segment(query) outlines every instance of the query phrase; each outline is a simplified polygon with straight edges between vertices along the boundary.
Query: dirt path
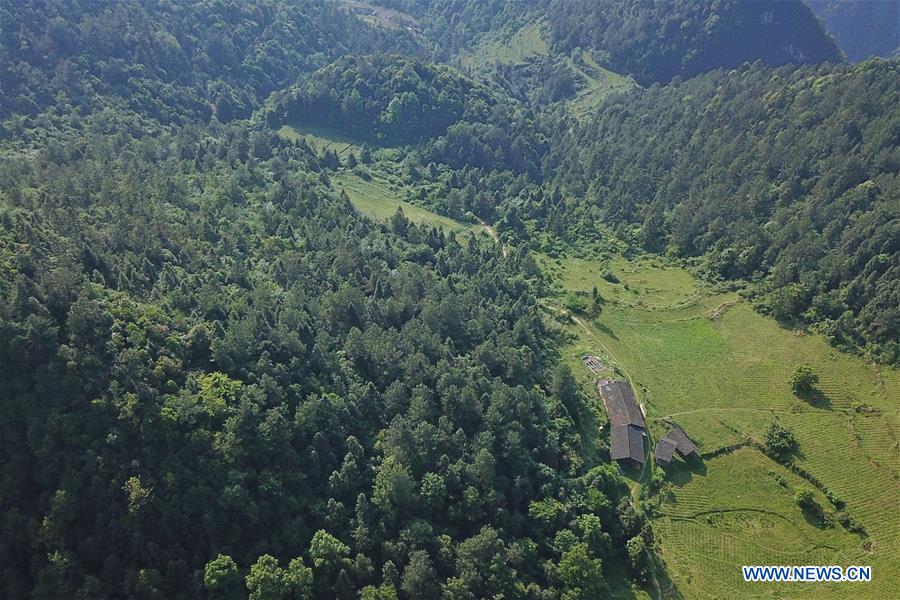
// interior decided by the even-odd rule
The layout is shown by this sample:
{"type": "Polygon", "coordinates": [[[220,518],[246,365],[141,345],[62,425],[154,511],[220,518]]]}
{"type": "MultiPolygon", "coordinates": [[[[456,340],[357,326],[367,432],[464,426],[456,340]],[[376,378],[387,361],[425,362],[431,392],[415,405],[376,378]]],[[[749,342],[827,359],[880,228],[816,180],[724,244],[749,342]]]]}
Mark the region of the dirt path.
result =
{"type": "MultiPolygon", "coordinates": [[[[596,334],[584,320],[565,309],[542,302],[544,306],[551,310],[567,315],[593,339],[599,347],[603,349],[619,368],[633,389],[637,400],[640,402],[639,393],[631,376],[627,371],[622,363],[611,350],[596,334]]],[[[655,591],[655,600],[662,600],[663,596],[662,589],[656,574],[657,569],[653,568],[651,577],[653,588],[651,592],[655,591]]],[[[645,451],[647,459],[642,470],[638,482],[643,481],[646,475],[646,471],[650,462],[650,448],[652,448],[652,441],[649,430],[646,430],[647,434],[648,447],[645,451]]],[[[639,486],[635,485],[632,489],[632,501],[636,503],[639,486]]],[[[650,561],[655,563],[655,556],[647,549],[645,551],[650,561]]]]}
{"type": "MultiPolygon", "coordinates": [[[[624,366],[622,362],[599,337],[584,320],[563,308],[544,303],[544,306],[567,316],[586,332],[607,355],[612,358],[631,386],[634,391],[635,397],[644,412],[639,394],[639,390],[632,377],[624,366]]],[[[645,451],[647,460],[644,464],[638,480],[639,482],[644,480],[647,473],[647,469],[650,462],[650,449],[652,449],[652,440],[649,430],[645,430],[647,435],[648,448],[645,451]]],[[[632,490],[633,499],[636,499],[636,494],[638,489],[636,485],[632,490]]]]}
{"type": "Polygon", "coordinates": [[[502,243],[494,227],[490,225],[483,220],[479,219],[480,224],[485,230],[491,238],[493,238],[500,247],[503,256],[507,258],[508,250],[502,243]]]}

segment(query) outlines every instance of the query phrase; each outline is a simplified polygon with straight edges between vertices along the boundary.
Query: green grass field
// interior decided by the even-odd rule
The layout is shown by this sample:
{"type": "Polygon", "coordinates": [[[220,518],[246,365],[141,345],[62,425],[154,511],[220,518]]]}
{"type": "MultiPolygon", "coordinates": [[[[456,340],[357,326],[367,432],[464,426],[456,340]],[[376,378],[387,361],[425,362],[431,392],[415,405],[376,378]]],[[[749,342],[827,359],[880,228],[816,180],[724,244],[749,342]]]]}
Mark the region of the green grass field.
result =
{"type": "MultiPolygon", "coordinates": [[[[391,217],[400,206],[407,218],[416,223],[424,223],[461,235],[490,235],[489,229],[484,225],[460,222],[448,217],[440,215],[402,199],[411,192],[410,188],[390,180],[394,178],[387,172],[369,174],[370,178],[366,179],[344,167],[332,176],[332,185],[336,191],[345,191],[355,208],[361,212],[378,220],[385,220],[391,217]]],[[[276,133],[281,137],[294,140],[303,139],[316,150],[332,148],[341,156],[348,152],[359,153],[363,142],[325,128],[301,126],[283,126],[276,133]]]]}
{"type": "Polygon", "coordinates": [[[327,149],[334,149],[340,157],[349,152],[354,152],[358,155],[362,145],[362,141],[331,129],[309,125],[285,125],[276,131],[277,135],[285,139],[294,140],[305,140],[313,149],[320,151],[327,149]]]}
{"type": "Polygon", "coordinates": [[[525,26],[511,34],[496,34],[478,44],[475,48],[461,55],[460,61],[463,66],[471,68],[478,68],[496,63],[505,64],[521,64],[537,57],[548,56],[549,48],[542,34],[541,23],[532,23],[525,26]]]}
{"type": "MultiPolygon", "coordinates": [[[[795,598],[893,598],[900,570],[900,446],[896,435],[900,425],[900,373],[834,350],[821,337],[790,331],[756,312],[734,293],[715,293],[697,284],[688,272],[655,258],[597,261],[539,256],[538,261],[559,286],[547,304],[560,307],[563,292],[589,292],[595,285],[606,302],[598,320],[583,318],[566,326],[573,336],[563,354],[585,383],[593,378],[579,361],[584,353],[596,354],[635,384],[654,440],[665,434],[663,418],[675,419],[707,452],[751,438],[760,439],[765,428],[776,417],[794,432],[801,446],[794,462],[846,502],[848,513],[867,527],[867,540],[840,527],[823,528],[807,520],[791,499],[796,488],[809,483],[750,447],[709,459],[691,468],[680,462],[666,474],[672,491],[662,502],[662,514],[654,523],[659,553],[675,586],[669,596],[689,598],[795,598]],[[807,564],[872,565],[875,581],[869,584],[794,585],[744,584],[739,573],[742,564],[807,564]],[[819,395],[812,404],[793,396],[786,381],[792,369],[799,363],[809,364],[820,374],[819,395]],[[607,270],[620,280],[613,284],[600,276],[607,270]],[[778,473],[788,486],[779,485],[771,473],[778,473]]],[[[817,491],[820,503],[833,513],[837,512],[817,491]]]]}
{"type": "Polygon", "coordinates": [[[391,217],[400,206],[407,218],[416,223],[425,223],[446,230],[466,235],[487,234],[486,228],[480,225],[463,223],[435,213],[400,199],[403,193],[399,187],[380,178],[374,177],[368,181],[357,175],[346,170],[332,177],[332,186],[339,191],[345,191],[356,209],[378,220],[385,220],[391,217]]]}

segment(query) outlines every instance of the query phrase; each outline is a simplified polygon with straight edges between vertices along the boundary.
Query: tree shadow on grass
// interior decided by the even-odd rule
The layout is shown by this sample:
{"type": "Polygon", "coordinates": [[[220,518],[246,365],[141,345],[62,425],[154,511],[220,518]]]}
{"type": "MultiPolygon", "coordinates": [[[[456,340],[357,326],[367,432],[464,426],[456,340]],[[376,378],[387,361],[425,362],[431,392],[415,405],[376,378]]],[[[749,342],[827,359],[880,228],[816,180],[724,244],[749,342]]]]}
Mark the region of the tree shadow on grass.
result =
{"type": "Polygon", "coordinates": [[[681,487],[692,481],[695,476],[705,477],[707,473],[707,468],[705,462],[699,457],[691,457],[686,461],[674,458],[669,467],[665,468],[665,479],[677,487],[681,487]]]}
{"type": "Polygon", "coordinates": [[[595,324],[598,330],[602,332],[614,340],[619,341],[619,339],[613,331],[605,323],[599,322],[595,324]]]}
{"type": "Polygon", "coordinates": [[[643,469],[637,469],[621,465],[619,471],[621,476],[632,481],[636,483],[642,483],[642,477],[643,469]]]}
{"type": "Polygon", "coordinates": [[[655,573],[657,581],[659,585],[660,597],[663,600],[682,600],[683,596],[675,583],[669,576],[665,561],[654,552],[655,564],[655,573]]]}
{"type": "Polygon", "coordinates": [[[820,505],[815,509],[805,508],[801,508],[802,513],[807,524],[815,528],[825,530],[834,528],[835,526],[833,519],[827,520],[830,517],[826,517],[827,513],[820,505]]]}
{"type": "Polygon", "coordinates": [[[797,396],[813,407],[825,410],[832,410],[832,403],[830,398],[817,388],[814,388],[808,392],[798,393],[797,396]]]}
{"type": "Polygon", "coordinates": [[[707,472],[707,467],[705,461],[697,454],[690,456],[684,462],[693,474],[701,476],[706,476],[707,472]]]}

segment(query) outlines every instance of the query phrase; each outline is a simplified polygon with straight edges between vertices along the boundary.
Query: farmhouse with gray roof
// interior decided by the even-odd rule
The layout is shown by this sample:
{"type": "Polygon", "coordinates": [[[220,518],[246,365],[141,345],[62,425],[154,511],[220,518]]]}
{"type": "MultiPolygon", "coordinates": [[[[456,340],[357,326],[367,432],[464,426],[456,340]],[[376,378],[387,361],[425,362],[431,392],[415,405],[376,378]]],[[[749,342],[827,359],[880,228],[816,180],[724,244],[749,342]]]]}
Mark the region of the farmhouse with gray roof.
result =
{"type": "Polygon", "coordinates": [[[618,425],[611,428],[610,449],[611,457],[622,465],[638,469],[644,465],[645,461],[643,437],[644,433],[643,429],[633,425],[618,425]]]}
{"type": "Polygon", "coordinates": [[[642,411],[637,403],[631,386],[625,381],[607,379],[598,382],[598,389],[602,397],[611,425],[634,425],[643,429],[646,427],[642,411]]]}
{"type": "Polygon", "coordinates": [[[643,414],[635,399],[632,388],[627,382],[615,380],[601,380],[598,384],[598,390],[605,406],[611,427],[610,447],[611,457],[622,465],[640,469],[646,461],[644,450],[643,438],[645,434],[645,423],[643,414]]]}

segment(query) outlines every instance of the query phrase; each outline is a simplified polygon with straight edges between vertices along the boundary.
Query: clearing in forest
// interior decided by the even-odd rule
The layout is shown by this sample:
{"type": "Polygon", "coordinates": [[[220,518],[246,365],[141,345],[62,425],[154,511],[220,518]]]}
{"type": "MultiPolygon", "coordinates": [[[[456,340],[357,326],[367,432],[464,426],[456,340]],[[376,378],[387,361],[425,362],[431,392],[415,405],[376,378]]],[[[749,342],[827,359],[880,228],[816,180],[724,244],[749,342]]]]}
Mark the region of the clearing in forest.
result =
{"type": "MultiPolygon", "coordinates": [[[[461,66],[474,71],[489,72],[497,64],[519,67],[526,67],[531,63],[544,60],[550,55],[550,48],[545,36],[543,20],[527,24],[516,30],[491,33],[472,49],[463,53],[458,60],[461,66]]],[[[637,85],[632,79],[609,70],[600,65],[588,51],[580,51],[571,55],[560,54],[556,58],[573,74],[575,93],[565,100],[571,112],[578,118],[587,118],[606,97],[615,93],[623,93],[637,85]]]]}
{"type": "Polygon", "coordinates": [[[318,152],[326,150],[334,150],[339,157],[345,157],[348,153],[352,152],[358,156],[363,145],[362,141],[332,129],[310,125],[284,125],[275,132],[284,139],[295,141],[303,140],[312,148],[318,152]]]}
{"type": "Polygon", "coordinates": [[[437,214],[414,204],[400,199],[405,194],[402,186],[374,176],[367,179],[346,170],[331,176],[333,188],[338,191],[344,190],[357,210],[378,220],[386,220],[395,214],[398,207],[402,209],[406,217],[411,221],[419,224],[424,223],[446,230],[468,235],[488,233],[485,226],[457,221],[448,217],[437,214]]]}
{"type": "Polygon", "coordinates": [[[675,587],[684,598],[783,597],[785,588],[777,585],[757,584],[750,588],[741,580],[741,564],[804,564],[871,565],[875,576],[871,584],[792,585],[791,598],[890,598],[900,569],[900,434],[900,373],[833,349],[821,336],[788,330],[758,313],[736,293],[708,290],[686,271],[655,257],[629,260],[620,257],[599,261],[538,256],[538,262],[558,286],[546,304],[560,312],[572,298],[589,298],[594,285],[603,300],[599,317],[583,314],[563,325],[572,335],[563,355],[584,383],[596,376],[583,366],[583,355],[596,355],[620,377],[628,377],[646,410],[653,441],[665,435],[667,417],[684,427],[708,458],[689,464],[677,459],[663,475],[669,486],[660,499],[660,515],[653,521],[659,554],[675,587]],[[800,446],[792,463],[808,474],[806,479],[770,459],[745,441],[761,441],[766,427],[776,418],[795,434],[800,446]],[[787,382],[793,368],[800,363],[811,364],[821,378],[812,400],[795,397],[787,382]],[[800,509],[792,498],[797,489],[812,488],[818,503],[836,518],[833,526],[823,526],[800,509]],[[846,504],[844,511],[866,528],[867,536],[850,532],[837,521],[840,510],[824,496],[824,490],[846,504]],[[713,457],[710,453],[733,446],[739,448],[713,457]]]}

